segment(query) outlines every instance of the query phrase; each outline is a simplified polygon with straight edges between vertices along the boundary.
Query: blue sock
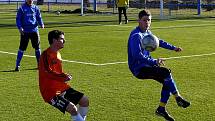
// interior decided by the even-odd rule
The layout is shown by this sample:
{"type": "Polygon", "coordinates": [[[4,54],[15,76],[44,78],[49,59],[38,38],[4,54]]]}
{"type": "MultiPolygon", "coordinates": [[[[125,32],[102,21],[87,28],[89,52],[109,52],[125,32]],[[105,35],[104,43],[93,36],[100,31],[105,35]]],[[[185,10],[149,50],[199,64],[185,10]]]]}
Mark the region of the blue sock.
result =
{"type": "Polygon", "coordinates": [[[20,63],[24,53],[24,51],[20,50],[18,50],[16,62],[16,68],[19,67],[20,67],[20,63]]]}
{"type": "Polygon", "coordinates": [[[165,79],[163,85],[164,87],[168,88],[168,89],[172,94],[176,94],[174,93],[178,92],[177,87],[174,80],[173,79],[171,75],[165,79]]]}
{"type": "Polygon", "coordinates": [[[160,102],[167,103],[169,99],[170,95],[170,91],[164,87],[163,86],[161,93],[161,97],[160,102]]]}
{"type": "Polygon", "coordinates": [[[38,64],[39,62],[40,57],[41,53],[41,50],[39,49],[37,50],[35,50],[35,54],[37,61],[38,64]]]}

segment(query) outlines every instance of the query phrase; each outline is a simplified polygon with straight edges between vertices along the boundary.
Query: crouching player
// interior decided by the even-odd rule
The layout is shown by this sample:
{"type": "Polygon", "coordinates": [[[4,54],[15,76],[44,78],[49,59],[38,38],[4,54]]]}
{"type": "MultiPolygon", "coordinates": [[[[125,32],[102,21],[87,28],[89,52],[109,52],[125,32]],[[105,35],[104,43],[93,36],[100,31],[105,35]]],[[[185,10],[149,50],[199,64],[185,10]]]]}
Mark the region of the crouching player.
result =
{"type": "Polygon", "coordinates": [[[63,72],[61,63],[62,61],[61,56],[59,52],[59,50],[63,48],[65,43],[64,32],[58,30],[54,30],[49,32],[48,36],[48,40],[50,45],[50,47],[45,50],[42,54],[40,58],[39,65],[39,85],[41,94],[44,100],[44,101],[57,108],[63,113],[67,112],[71,114],[71,120],[76,121],[85,121],[88,110],[89,102],[88,98],[82,93],[71,88],[67,82],[72,79],[72,76],[63,72]],[[77,109],[76,105],[78,104],[80,105],[77,109]]]}

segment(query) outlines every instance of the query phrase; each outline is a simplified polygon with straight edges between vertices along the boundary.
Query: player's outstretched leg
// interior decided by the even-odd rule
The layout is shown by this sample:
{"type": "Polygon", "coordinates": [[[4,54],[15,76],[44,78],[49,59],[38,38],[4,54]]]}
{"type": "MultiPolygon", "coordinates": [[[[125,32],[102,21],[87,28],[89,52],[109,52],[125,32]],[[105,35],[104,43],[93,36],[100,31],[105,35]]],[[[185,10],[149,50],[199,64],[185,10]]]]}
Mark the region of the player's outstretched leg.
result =
{"type": "Polygon", "coordinates": [[[177,91],[177,87],[173,79],[171,73],[170,76],[166,78],[164,82],[164,86],[169,88],[170,92],[174,95],[178,106],[185,108],[188,108],[186,107],[190,106],[190,102],[187,101],[181,97],[178,90],[177,91]]]}
{"type": "Polygon", "coordinates": [[[89,101],[87,97],[85,96],[83,96],[80,101],[79,104],[79,106],[78,111],[84,120],[86,120],[88,109],[89,105],[89,101]]]}

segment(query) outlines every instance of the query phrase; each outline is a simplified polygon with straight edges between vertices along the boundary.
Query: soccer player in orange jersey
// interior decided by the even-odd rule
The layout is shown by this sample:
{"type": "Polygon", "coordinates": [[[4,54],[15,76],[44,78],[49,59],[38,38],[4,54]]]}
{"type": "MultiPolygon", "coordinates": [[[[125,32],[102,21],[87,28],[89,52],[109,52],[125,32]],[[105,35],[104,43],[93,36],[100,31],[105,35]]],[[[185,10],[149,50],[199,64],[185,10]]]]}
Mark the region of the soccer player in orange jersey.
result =
{"type": "Polygon", "coordinates": [[[40,58],[39,65],[39,85],[41,94],[44,100],[44,101],[57,108],[62,112],[65,113],[65,110],[66,111],[71,114],[71,120],[76,121],[85,121],[88,110],[89,102],[88,98],[82,93],[71,88],[67,82],[72,79],[72,76],[68,74],[63,72],[61,54],[60,56],[59,50],[63,48],[65,43],[64,32],[58,30],[54,30],[49,32],[48,37],[48,42],[49,40],[50,47],[45,50],[42,54],[40,58]],[[76,105],[78,104],[80,105],[77,109],[76,105]]]}

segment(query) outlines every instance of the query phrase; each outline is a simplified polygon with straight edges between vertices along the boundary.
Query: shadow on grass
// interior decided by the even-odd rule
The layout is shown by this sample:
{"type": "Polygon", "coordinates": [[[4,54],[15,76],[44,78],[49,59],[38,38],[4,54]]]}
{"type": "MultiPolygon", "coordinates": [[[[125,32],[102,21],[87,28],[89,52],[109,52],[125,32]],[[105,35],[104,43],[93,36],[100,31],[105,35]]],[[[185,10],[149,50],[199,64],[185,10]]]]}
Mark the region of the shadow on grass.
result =
{"type": "Polygon", "coordinates": [[[26,69],[23,69],[19,71],[15,71],[14,69],[12,70],[1,70],[0,73],[4,73],[5,71],[5,73],[12,72],[17,72],[17,73],[21,71],[34,71],[39,69],[37,68],[30,68],[26,69]]]}

